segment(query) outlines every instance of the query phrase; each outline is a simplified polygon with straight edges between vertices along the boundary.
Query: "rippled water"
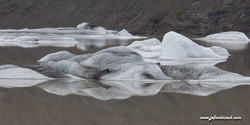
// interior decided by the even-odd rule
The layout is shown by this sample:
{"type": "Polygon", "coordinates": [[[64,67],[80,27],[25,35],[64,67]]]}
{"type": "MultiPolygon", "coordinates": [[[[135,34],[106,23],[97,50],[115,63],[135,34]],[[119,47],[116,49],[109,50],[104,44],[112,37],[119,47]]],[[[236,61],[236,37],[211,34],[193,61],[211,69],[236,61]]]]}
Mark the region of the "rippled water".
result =
{"type": "MultiPolygon", "coordinates": [[[[234,121],[216,121],[212,123],[213,124],[248,124],[250,117],[250,86],[244,85],[234,87],[235,83],[228,81],[226,82],[198,81],[150,81],[143,82],[127,81],[83,80],[2,80],[0,90],[0,123],[6,125],[10,124],[31,125],[43,125],[47,124],[60,125],[90,124],[97,125],[148,125],[185,124],[212,124],[206,121],[200,120],[200,117],[207,116],[237,116],[242,117],[242,120],[234,121]],[[232,85],[233,89],[223,86],[225,84],[232,85]]],[[[76,39],[81,42],[74,47],[63,48],[57,47],[43,47],[31,48],[9,47],[0,47],[0,60],[5,63],[9,63],[18,65],[37,62],[37,60],[50,53],[65,50],[75,54],[92,53],[107,47],[123,45],[124,46],[130,44],[133,40],[76,39]]],[[[250,76],[250,46],[248,44],[228,50],[231,55],[226,62],[215,65],[224,70],[241,74],[246,76],[250,76]]],[[[205,46],[212,46],[214,45],[199,41],[196,42],[205,46]]]]}

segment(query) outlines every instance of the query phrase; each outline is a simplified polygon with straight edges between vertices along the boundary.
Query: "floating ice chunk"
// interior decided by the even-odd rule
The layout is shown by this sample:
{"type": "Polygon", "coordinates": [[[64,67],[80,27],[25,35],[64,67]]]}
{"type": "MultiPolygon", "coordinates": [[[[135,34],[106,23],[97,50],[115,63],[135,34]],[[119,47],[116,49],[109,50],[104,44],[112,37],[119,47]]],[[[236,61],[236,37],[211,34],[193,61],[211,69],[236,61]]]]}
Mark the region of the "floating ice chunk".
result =
{"type": "Polygon", "coordinates": [[[126,29],[125,29],[121,30],[121,31],[117,33],[117,36],[133,36],[133,35],[129,33],[126,29]]]}
{"type": "Polygon", "coordinates": [[[201,40],[207,40],[205,41],[215,40],[215,42],[225,41],[232,42],[230,41],[241,42],[248,42],[250,41],[249,39],[244,33],[236,31],[227,31],[229,32],[224,32],[212,34],[207,36],[203,38],[196,38],[194,39],[201,40]]]}
{"type": "Polygon", "coordinates": [[[44,66],[53,68],[64,73],[74,75],[78,77],[92,79],[96,79],[119,80],[133,80],[152,79],[156,79],[160,80],[167,79],[171,79],[164,74],[161,70],[158,65],[144,62],[142,56],[127,47],[120,46],[118,47],[113,47],[102,50],[92,54],[73,56],[65,52],[61,52],[50,54],[39,60],[39,63],[44,66]],[[59,55],[65,55],[65,57],[61,56],[59,55]]]}
{"type": "Polygon", "coordinates": [[[99,68],[104,69],[105,69],[109,68],[117,64],[119,64],[127,62],[143,62],[143,60],[142,56],[135,52],[129,48],[127,47],[120,46],[118,47],[113,47],[101,50],[92,55],[91,57],[79,63],[84,66],[99,68]]]}
{"type": "Polygon", "coordinates": [[[50,77],[47,77],[35,71],[29,69],[23,68],[12,68],[8,69],[0,70],[0,79],[47,79],[50,77]]]}
{"type": "Polygon", "coordinates": [[[229,50],[242,50],[246,49],[250,40],[249,39],[244,33],[235,31],[227,31],[229,32],[225,32],[213,34],[207,36],[203,38],[194,38],[194,40],[198,40],[205,41],[207,45],[214,45],[223,47],[229,50]]]}
{"type": "Polygon", "coordinates": [[[88,24],[90,23],[85,22],[82,23],[77,25],[77,28],[80,29],[92,29],[90,28],[95,26],[93,25],[88,24]]]}
{"type": "Polygon", "coordinates": [[[157,39],[155,38],[150,38],[152,39],[149,39],[141,41],[135,41],[129,45],[127,46],[131,48],[140,50],[148,52],[159,51],[160,53],[161,49],[160,51],[161,42],[157,39]]]}
{"type": "Polygon", "coordinates": [[[2,37],[2,41],[0,38],[0,46],[17,46],[27,48],[43,46],[49,46],[66,47],[72,47],[79,43],[79,42],[74,39],[75,38],[66,37],[60,36],[62,37],[52,36],[38,35],[34,36],[33,35],[29,36],[10,36],[2,37]]]}
{"type": "Polygon", "coordinates": [[[77,79],[81,79],[78,77],[74,76],[70,74],[65,74],[59,71],[52,68],[47,67],[37,64],[24,64],[26,65],[21,65],[22,68],[27,68],[33,70],[37,72],[39,72],[39,73],[51,78],[64,78],[77,79]]]}
{"type": "Polygon", "coordinates": [[[19,67],[14,65],[8,64],[1,64],[0,62],[0,71],[6,69],[14,68],[18,68],[19,67]]]}
{"type": "Polygon", "coordinates": [[[27,45],[40,46],[51,46],[68,47],[72,47],[79,43],[79,42],[74,39],[75,38],[63,37],[47,36],[23,36],[19,37],[18,37],[14,39],[13,40],[14,44],[25,47],[26,43],[27,45]]]}
{"type": "Polygon", "coordinates": [[[0,79],[0,87],[8,88],[19,87],[30,87],[44,82],[50,80],[48,79],[0,79]]]}
{"type": "Polygon", "coordinates": [[[215,53],[212,49],[201,46],[193,42],[193,41],[186,37],[175,32],[171,31],[167,33],[166,33],[163,38],[161,50],[161,56],[158,58],[160,59],[175,60],[210,60],[227,59],[228,56],[222,56],[215,53]]]}
{"type": "Polygon", "coordinates": [[[150,38],[152,39],[149,39],[141,41],[135,41],[131,44],[126,47],[128,47],[132,48],[135,51],[142,55],[143,57],[148,58],[152,58],[156,57],[158,58],[161,54],[161,43],[158,39],[154,38],[150,38]]]}
{"type": "Polygon", "coordinates": [[[234,73],[228,72],[220,69],[212,65],[206,64],[187,64],[185,65],[177,65],[161,66],[162,71],[168,76],[174,79],[181,80],[202,80],[221,81],[231,81],[238,80],[236,81],[248,80],[249,82],[250,78],[249,77],[245,77],[241,75],[234,73]]]}
{"type": "Polygon", "coordinates": [[[107,34],[107,30],[106,29],[102,27],[89,24],[89,23],[84,22],[82,23],[77,25],[77,28],[80,29],[84,29],[93,30],[100,34],[105,35],[107,34]]]}

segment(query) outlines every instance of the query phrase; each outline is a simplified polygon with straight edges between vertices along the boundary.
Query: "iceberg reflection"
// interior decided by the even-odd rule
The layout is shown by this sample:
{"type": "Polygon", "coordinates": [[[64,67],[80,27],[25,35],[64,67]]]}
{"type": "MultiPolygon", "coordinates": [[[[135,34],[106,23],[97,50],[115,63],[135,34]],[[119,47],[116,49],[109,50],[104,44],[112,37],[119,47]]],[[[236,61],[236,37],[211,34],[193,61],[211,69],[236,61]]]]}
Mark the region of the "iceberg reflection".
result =
{"type": "Polygon", "coordinates": [[[222,90],[229,89],[241,85],[249,85],[250,81],[217,81],[195,80],[184,81],[180,80],[175,80],[153,81],[143,81],[145,82],[139,81],[119,81],[97,80],[82,80],[74,81],[62,80],[64,81],[58,80],[52,81],[47,81],[38,85],[47,92],[63,96],[71,94],[86,96],[92,97],[100,100],[121,99],[126,99],[132,96],[150,96],[155,95],[160,92],[164,92],[179,93],[195,95],[200,96],[207,96],[222,90]]]}

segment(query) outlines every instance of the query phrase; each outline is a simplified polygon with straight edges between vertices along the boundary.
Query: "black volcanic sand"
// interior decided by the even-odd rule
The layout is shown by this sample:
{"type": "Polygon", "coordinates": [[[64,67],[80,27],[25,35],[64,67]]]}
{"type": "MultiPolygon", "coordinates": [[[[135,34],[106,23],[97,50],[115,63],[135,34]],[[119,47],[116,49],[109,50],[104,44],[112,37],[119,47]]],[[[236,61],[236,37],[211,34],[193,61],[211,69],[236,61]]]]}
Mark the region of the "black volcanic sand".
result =
{"type": "Polygon", "coordinates": [[[247,125],[250,121],[250,86],[239,86],[228,90],[224,90],[212,95],[205,97],[173,93],[159,93],[155,96],[143,97],[136,96],[123,100],[116,100],[102,101],[89,97],[74,95],[60,96],[48,93],[38,87],[22,88],[13,88],[9,89],[5,88],[0,88],[0,120],[2,125],[16,125],[14,124],[23,125],[86,125],[84,124],[93,125],[161,125],[188,124],[193,125],[200,124],[209,125],[213,124],[220,125],[247,125]],[[213,115],[222,116],[238,116],[242,118],[242,120],[235,121],[231,120],[225,121],[218,121],[211,122],[200,120],[200,117],[205,116],[215,116],[213,115]]]}

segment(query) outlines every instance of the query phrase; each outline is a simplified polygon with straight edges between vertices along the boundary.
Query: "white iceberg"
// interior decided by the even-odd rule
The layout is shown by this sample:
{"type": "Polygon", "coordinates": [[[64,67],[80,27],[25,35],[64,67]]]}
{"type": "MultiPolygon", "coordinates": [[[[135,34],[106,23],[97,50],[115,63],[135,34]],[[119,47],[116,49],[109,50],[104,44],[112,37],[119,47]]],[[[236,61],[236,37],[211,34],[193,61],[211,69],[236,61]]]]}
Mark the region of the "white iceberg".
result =
{"type": "Polygon", "coordinates": [[[34,86],[38,84],[42,83],[49,80],[50,79],[0,79],[0,87],[8,88],[21,87],[29,87],[34,86]]]}
{"type": "Polygon", "coordinates": [[[16,68],[11,68],[0,70],[0,79],[49,79],[49,77],[47,77],[33,70],[24,68],[19,68],[20,67],[16,68]]]}
{"type": "Polygon", "coordinates": [[[148,58],[158,58],[161,54],[161,43],[158,39],[154,38],[150,38],[152,39],[149,39],[141,41],[135,41],[126,47],[129,47],[133,49],[135,51],[142,55],[143,57],[148,58]]]}
{"type": "Polygon", "coordinates": [[[133,36],[133,35],[129,33],[126,29],[125,29],[121,30],[121,31],[117,33],[117,36],[133,36]]]}
{"type": "Polygon", "coordinates": [[[77,26],[78,29],[82,29],[93,30],[102,35],[106,35],[107,34],[107,30],[106,29],[102,27],[89,24],[89,23],[84,22],[82,23],[77,25],[77,26]]]}
{"type": "MultiPolygon", "coordinates": [[[[188,38],[182,35],[172,31],[170,31],[164,35],[161,48],[161,55],[159,58],[159,59],[166,60],[219,60],[223,59],[224,60],[228,58],[228,56],[222,56],[225,54],[220,54],[220,55],[214,52],[212,49],[201,46],[197,44],[188,38]]],[[[215,50],[218,52],[219,47],[215,50]]],[[[222,52],[224,52],[224,50],[219,51],[222,52]]]]}
{"type": "Polygon", "coordinates": [[[75,38],[65,37],[47,36],[41,35],[37,35],[39,36],[21,36],[13,37],[15,36],[9,37],[2,37],[2,42],[0,39],[0,46],[17,46],[25,48],[30,48],[43,46],[47,46],[64,47],[72,47],[79,43],[79,42],[74,39],[75,38]]]}
{"type": "Polygon", "coordinates": [[[196,38],[194,39],[201,40],[215,40],[215,42],[224,41],[228,41],[228,42],[232,41],[239,42],[248,42],[250,41],[249,39],[244,33],[236,31],[226,31],[228,32],[224,32],[212,34],[207,36],[203,38],[196,38]]]}
{"type": "Polygon", "coordinates": [[[205,41],[207,45],[211,46],[212,45],[220,46],[225,48],[229,50],[243,50],[247,48],[250,40],[249,39],[244,33],[236,31],[227,31],[229,32],[225,32],[213,34],[207,36],[203,38],[194,38],[194,40],[198,40],[205,41]]]}

